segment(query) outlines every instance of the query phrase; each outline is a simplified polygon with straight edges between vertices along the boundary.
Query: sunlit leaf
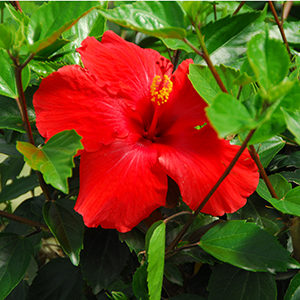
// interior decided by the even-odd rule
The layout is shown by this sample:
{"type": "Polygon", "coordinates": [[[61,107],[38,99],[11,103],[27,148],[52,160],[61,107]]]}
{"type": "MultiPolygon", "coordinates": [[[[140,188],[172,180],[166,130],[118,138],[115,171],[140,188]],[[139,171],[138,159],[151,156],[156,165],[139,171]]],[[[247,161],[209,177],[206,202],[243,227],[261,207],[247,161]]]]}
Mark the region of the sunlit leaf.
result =
{"type": "Polygon", "coordinates": [[[79,149],[84,149],[80,141],[81,137],[73,130],[67,130],[57,134],[50,139],[42,148],[38,148],[27,142],[17,142],[17,148],[24,156],[25,160],[33,169],[42,172],[45,182],[66,193],[68,193],[68,187],[67,178],[72,175],[72,167],[74,167],[73,157],[79,149]]]}

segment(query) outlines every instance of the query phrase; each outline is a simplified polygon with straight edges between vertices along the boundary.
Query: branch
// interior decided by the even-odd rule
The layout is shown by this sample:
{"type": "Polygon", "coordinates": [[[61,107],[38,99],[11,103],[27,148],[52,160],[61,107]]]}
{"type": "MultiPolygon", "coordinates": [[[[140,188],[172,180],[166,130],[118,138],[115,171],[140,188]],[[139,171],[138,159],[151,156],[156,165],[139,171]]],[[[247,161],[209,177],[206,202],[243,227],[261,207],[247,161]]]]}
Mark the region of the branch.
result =
{"type": "Polygon", "coordinates": [[[274,189],[267,175],[263,166],[255,149],[253,145],[251,145],[247,148],[249,148],[249,152],[252,158],[256,164],[259,170],[260,174],[264,181],[270,193],[273,198],[279,199],[279,198],[274,189]]]}
{"type": "Polygon", "coordinates": [[[29,219],[16,215],[9,213],[5,211],[0,210],[0,216],[13,220],[17,222],[21,223],[34,227],[40,228],[46,231],[49,231],[49,228],[45,225],[41,223],[33,221],[29,219]]]}
{"type": "Polygon", "coordinates": [[[293,60],[293,56],[290,50],[285,34],[282,23],[280,21],[277,14],[272,1],[268,1],[269,5],[276,22],[281,34],[283,40],[289,55],[291,61],[293,60]]]}
{"type": "Polygon", "coordinates": [[[245,3],[245,1],[241,1],[241,2],[237,8],[234,12],[233,15],[236,15],[238,13],[245,3]]]}
{"type": "Polygon", "coordinates": [[[203,52],[202,52],[198,49],[185,38],[183,38],[183,41],[197,54],[203,58],[206,62],[210,70],[219,86],[223,92],[228,93],[222,81],[213,64],[207,52],[206,46],[204,51],[203,46],[202,48],[203,52]]]}
{"type": "Polygon", "coordinates": [[[217,189],[228,175],[236,163],[243,152],[247,146],[248,143],[253,135],[256,129],[252,129],[254,130],[251,130],[242,144],[240,148],[224,172],[219,179],[206,196],[197,209],[194,213],[195,214],[191,215],[187,222],[179,233],[173,241],[168,247],[166,251],[166,253],[168,253],[173,250],[184,235],[197,216],[206,204],[217,189]]]}

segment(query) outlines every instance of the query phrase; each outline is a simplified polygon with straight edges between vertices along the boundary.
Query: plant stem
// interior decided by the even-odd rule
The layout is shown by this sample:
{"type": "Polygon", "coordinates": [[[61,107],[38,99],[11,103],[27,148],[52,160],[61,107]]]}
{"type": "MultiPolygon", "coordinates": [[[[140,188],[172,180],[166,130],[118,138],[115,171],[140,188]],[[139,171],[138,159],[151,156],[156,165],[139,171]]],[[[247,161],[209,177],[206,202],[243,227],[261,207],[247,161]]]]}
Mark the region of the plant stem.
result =
{"type": "Polygon", "coordinates": [[[217,14],[216,5],[214,2],[213,6],[214,14],[214,20],[217,21],[217,14]]]}
{"type": "Polygon", "coordinates": [[[274,189],[269,179],[261,162],[255,149],[253,145],[251,145],[247,148],[249,148],[249,152],[252,158],[256,164],[259,170],[260,174],[264,181],[270,193],[273,198],[279,199],[279,198],[274,189]]]}
{"type": "Polygon", "coordinates": [[[231,171],[241,155],[247,146],[248,143],[253,135],[256,129],[252,129],[249,133],[246,138],[243,142],[240,148],[232,160],[219,179],[206,196],[201,203],[193,215],[191,215],[187,222],[179,233],[176,237],[168,247],[166,251],[166,253],[168,253],[173,250],[184,235],[197,216],[209,200],[214,193],[231,171]]]}
{"type": "MultiPolygon", "coordinates": [[[[20,64],[18,58],[14,57],[8,50],[8,53],[13,62],[14,62],[15,74],[16,83],[19,97],[16,99],[18,106],[27,135],[27,136],[29,140],[32,145],[36,145],[35,144],[28,116],[26,100],[23,87],[22,80],[22,72],[23,70],[26,66],[33,58],[35,54],[33,53],[26,59],[24,63],[20,64]]],[[[47,200],[49,201],[51,198],[50,194],[46,185],[40,172],[37,172],[38,177],[40,185],[47,200]]]]}
{"type": "Polygon", "coordinates": [[[191,215],[193,213],[189,211],[182,211],[180,212],[179,212],[168,217],[163,220],[164,223],[167,223],[173,219],[179,216],[189,214],[191,215]]]}
{"type": "Polygon", "coordinates": [[[5,211],[0,210],[0,216],[16,221],[20,223],[26,224],[30,226],[40,228],[46,231],[49,231],[48,227],[45,225],[38,222],[36,222],[26,218],[12,214],[5,211]]]}
{"type": "Polygon", "coordinates": [[[245,1],[241,1],[241,2],[237,8],[234,12],[233,15],[236,15],[240,10],[245,3],[245,1]]]}
{"type": "Polygon", "coordinates": [[[268,1],[269,5],[276,22],[281,34],[283,40],[289,55],[291,61],[293,60],[293,56],[290,50],[285,34],[282,24],[279,19],[275,9],[272,1],[268,1]]]}
{"type": "Polygon", "coordinates": [[[223,92],[228,93],[224,85],[211,60],[209,56],[206,48],[203,42],[200,41],[200,44],[202,48],[203,52],[202,52],[198,49],[185,38],[183,38],[183,40],[190,48],[194,50],[194,52],[203,58],[206,62],[216,81],[223,92]],[[203,44],[204,46],[204,50],[202,46],[203,44]],[[201,44],[202,42],[202,45],[201,44]]]}
{"type": "Polygon", "coordinates": [[[287,18],[290,12],[291,8],[293,4],[293,1],[287,1],[283,3],[282,8],[281,22],[282,26],[284,22],[287,18]]]}

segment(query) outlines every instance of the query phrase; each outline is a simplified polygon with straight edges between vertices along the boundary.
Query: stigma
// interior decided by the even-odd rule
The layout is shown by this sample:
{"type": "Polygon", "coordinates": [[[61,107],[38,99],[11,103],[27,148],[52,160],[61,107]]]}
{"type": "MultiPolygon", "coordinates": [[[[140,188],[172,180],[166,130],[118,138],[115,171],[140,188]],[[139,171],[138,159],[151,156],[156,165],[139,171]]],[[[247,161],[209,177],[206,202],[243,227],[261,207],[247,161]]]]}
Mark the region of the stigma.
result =
{"type": "Polygon", "coordinates": [[[156,75],[153,79],[150,89],[151,95],[151,101],[159,106],[167,102],[168,100],[173,87],[173,83],[167,75],[163,75],[163,77],[159,75],[156,75]]]}

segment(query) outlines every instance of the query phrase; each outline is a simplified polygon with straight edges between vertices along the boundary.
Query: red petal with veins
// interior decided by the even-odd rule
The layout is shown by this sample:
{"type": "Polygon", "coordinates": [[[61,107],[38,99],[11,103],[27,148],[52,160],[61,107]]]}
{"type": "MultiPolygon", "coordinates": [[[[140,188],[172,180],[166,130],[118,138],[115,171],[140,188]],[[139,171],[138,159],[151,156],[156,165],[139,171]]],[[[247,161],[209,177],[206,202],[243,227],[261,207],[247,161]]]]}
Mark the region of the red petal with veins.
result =
{"type": "Polygon", "coordinates": [[[75,129],[79,135],[83,137],[82,142],[86,151],[96,151],[101,145],[101,143],[107,144],[112,142],[116,136],[124,136],[128,135],[128,131],[126,123],[124,119],[124,109],[117,99],[108,96],[102,90],[95,77],[91,75],[84,69],[78,66],[66,66],[42,80],[38,91],[34,94],[33,101],[37,117],[36,121],[39,132],[47,139],[59,132],[70,129],[75,129]]]}
{"type": "Polygon", "coordinates": [[[140,109],[148,111],[152,104],[148,100],[152,81],[155,75],[161,75],[165,65],[167,70],[166,74],[171,76],[172,68],[172,64],[165,58],[161,56],[158,52],[151,49],[143,49],[132,43],[126,41],[111,31],[106,31],[103,35],[101,42],[98,42],[94,37],[89,37],[84,40],[81,47],[77,49],[81,56],[84,66],[103,83],[107,85],[110,92],[118,94],[135,110],[140,102],[141,106],[140,109]]]}
{"type": "Polygon", "coordinates": [[[88,227],[96,227],[100,225],[104,228],[115,228],[121,232],[129,231],[141,221],[150,215],[152,211],[161,206],[165,205],[166,194],[167,190],[167,177],[162,170],[157,162],[157,153],[151,142],[141,143],[135,140],[135,143],[129,143],[122,140],[117,140],[112,144],[104,147],[99,151],[91,153],[83,153],[81,157],[80,170],[80,192],[74,209],[82,215],[85,223],[88,227]]]}
{"type": "MultiPolygon", "coordinates": [[[[160,138],[157,139],[157,148],[159,152],[159,161],[164,168],[167,174],[178,184],[184,201],[189,205],[191,209],[195,210],[217,181],[231,161],[240,147],[231,145],[227,141],[219,139],[216,133],[209,123],[205,115],[204,109],[207,105],[193,88],[187,76],[189,62],[185,62],[178,69],[174,75],[174,91],[168,109],[165,109],[162,115],[161,125],[162,129],[160,138]],[[205,125],[197,131],[194,127],[198,125],[205,125]]],[[[236,211],[246,203],[246,198],[255,191],[258,183],[259,176],[256,166],[252,160],[247,150],[242,155],[231,172],[223,182],[202,210],[203,212],[217,216],[236,211]]]]}

